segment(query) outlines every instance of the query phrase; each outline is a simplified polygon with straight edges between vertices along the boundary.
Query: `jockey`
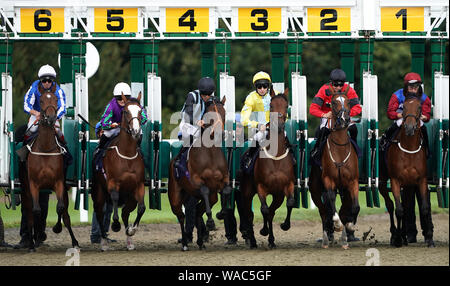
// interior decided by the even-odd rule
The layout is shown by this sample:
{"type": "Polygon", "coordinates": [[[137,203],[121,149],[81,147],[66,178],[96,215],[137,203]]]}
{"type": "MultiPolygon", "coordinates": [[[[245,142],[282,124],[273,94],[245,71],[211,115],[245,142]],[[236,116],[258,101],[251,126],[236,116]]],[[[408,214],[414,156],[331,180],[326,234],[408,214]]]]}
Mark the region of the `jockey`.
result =
{"type": "MultiPolygon", "coordinates": [[[[102,116],[101,117],[100,122],[97,123],[95,130],[97,137],[101,137],[97,149],[103,151],[108,141],[112,138],[119,134],[120,130],[120,125],[122,117],[122,111],[125,103],[122,99],[122,93],[127,99],[131,97],[131,91],[130,86],[124,82],[120,82],[115,85],[113,92],[113,99],[108,103],[102,116]]],[[[141,126],[147,122],[147,114],[145,108],[142,108],[141,115],[141,126]]]]}
{"type": "Polygon", "coordinates": [[[27,92],[24,97],[24,111],[30,115],[27,126],[28,130],[27,134],[28,136],[33,133],[37,131],[39,118],[40,118],[40,97],[39,86],[40,86],[47,91],[51,90],[53,86],[56,86],[55,94],[58,100],[57,103],[57,120],[55,123],[55,128],[60,138],[63,139],[63,135],[60,126],[59,120],[66,112],[66,101],[64,92],[55,81],[56,77],[56,72],[54,68],[50,65],[46,64],[39,69],[38,74],[39,79],[33,82],[31,86],[27,92]]]}
{"type": "Polygon", "coordinates": [[[214,95],[216,87],[213,79],[209,77],[202,77],[198,83],[198,89],[190,92],[186,95],[186,100],[181,111],[181,121],[179,126],[181,138],[184,142],[175,162],[175,166],[178,167],[180,163],[180,160],[185,151],[192,145],[195,139],[200,137],[201,133],[200,129],[204,122],[202,119],[206,109],[206,104],[214,95]]]}
{"type": "Polygon", "coordinates": [[[392,140],[392,138],[401,125],[403,120],[402,116],[403,108],[403,104],[406,96],[416,96],[420,98],[422,105],[422,113],[420,119],[421,123],[420,123],[423,140],[425,146],[428,154],[429,153],[427,127],[422,123],[430,121],[431,106],[431,102],[427,95],[424,93],[421,85],[422,81],[420,75],[416,73],[410,72],[404,76],[404,87],[393,93],[390,99],[387,110],[387,115],[389,119],[394,120],[393,124],[388,129],[382,137],[380,141],[380,145],[383,150],[385,150],[387,143],[392,140]]]}
{"type": "MultiPolygon", "coordinates": [[[[309,109],[310,114],[321,119],[320,126],[317,128],[315,133],[316,143],[311,153],[311,157],[320,161],[319,157],[321,144],[327,137],[329,133],[329,128],[327,125],[328,121],[332,118],[331,101],[333,95],[337,93],[346,94],[349,100],[350,112],[350,117],[352,117],[360,114],[362,109],[359,100],[358,96],[353,88],[347,83],[345,83],[346,79],[346,73],[341,69],[333,69],[330,74],[330,82],[321,87],[313,99],[309,109]]],[[[356,142],[357,138],[357,127],[352,123],[349,124],[348,131],[352,140],[356,142]]]]}
{"type": "MultiPolygon", "coordinates": [[[[253,138],[258,143],[262,141],[265,137],[266,124],[270,121],[270,109],[271,95],[270,97],[271,80],[270,75],[263,71],[260,71],[255,74],[253,78],[253,83],[255,90],[249,93],[246,98],[241,113],[241,122],[244,127],[246,126],[257,129],[258,131],[253,138]]],[[[251,164],[255,155],[258,150],[258,146],[248,148],[248,152],[245,152],[242,159],[244,167],[248,168],[251,164]]]]}

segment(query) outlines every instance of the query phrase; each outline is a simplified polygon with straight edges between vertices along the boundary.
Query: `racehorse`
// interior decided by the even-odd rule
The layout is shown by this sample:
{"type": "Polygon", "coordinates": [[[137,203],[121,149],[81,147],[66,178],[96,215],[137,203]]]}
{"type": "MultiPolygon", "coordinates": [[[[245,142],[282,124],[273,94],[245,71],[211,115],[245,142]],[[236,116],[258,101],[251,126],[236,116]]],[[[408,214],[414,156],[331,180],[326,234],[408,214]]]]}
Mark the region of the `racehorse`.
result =
{"type": "Polygon", "coordinates": [[[358,182],[359,174],[357,154],[351,143],[348,133],[348,127],[350,123],[350,110],[348,97],[343,93],[337,93],[332,95],[331,105],[332,113],[332,118],[327,121],[330,132],[323,150],[321,158],[321,167],[315,164],[311,167],[310,180],[310,191],[314,203],[318,208],[322,220],[323,230],[322,248],[327,248],[334,239],[334,231],[342,231],[341,240],[342,248],[348,249],[347,235],[347,231],[354,231],[357,217],[360,209],[358,200],[359,186],[358,182]],[[343,202],[338,215],[335,207],[337,189],[343,202]]]}
{"type": "Polygon", "coordinates": [[[106,200],[111,200],[113,205],[113,222],[110,228],[115,232],[120,231],[121,227],[118,214],[118,207],[123,207],[122,212],[122,220],[125,227],[127,249],[130,250],[136,249],[131,238],[137,230],[140,220],[145,211],[144,197],[145,193],[144,184],[144,161],[138,150],[138,142],[141,135],[141,114],[142,108],[140,104],[141,94],[140,92],[137,98],[126,98],[122,93],[122,99],[125,104],[123,108],[119,135],[112,140],[107,150],[103,159],[104,173],[101,169],[94,173],[93,190],[92,196],[94,204],[94,207],[101,231],[101,250],[104,251],[108,249],[108,244],[103,225],[103,208],[106,200]],[[130,213],[137,207],[137,216],[132,226],[128,222],[130,213]]]}
{"type": "Polygon", "coordinates": [[[252,201],[255,194],[257,193],[261,203],[261,210],[264,220],[264,225],[260,232],[261,235],[268,236],[269,248],[276,248],[272,222],[275,212],[287,197],[287,217],[280,227],[286,231],[290,228],[290,217],[292,209],[295,203],[294,196],[294,189],[295,179],[292,154],[290,154],[285,137],[285,124],[288,112],[288,88],[285,92],[277,95],[271,90],[270,115],[269,129],[267,138],[276,137],[277,143],[275,148],[269,144],[269,146],[263,147],[259,150],[260,154],[256,160],[254,165],[253,176],[242,176],[240,184],[240,195],[241,203],[239,213],[241,217],[241,230],[245,238],[249,240],[250,248],[256,248],[257,246],[253,230],[253,220],[252,201]],[[273,199],[269,207],[266,200],[268,195],[272,195],[273,199]],[[270,133],[273,131],[277,132],[274,134],[270,133]]]}
{"type": "Polygon", "coordinates": [[[39,121],[38,132],[35,140],[25,146],[29,151],[26,162],[20,163],[20,178],[23,189],[23,206],[27,215],[28,229],[30,236],[29,252],[35,251],[35,242],[38,246],[42,240],[42,235],[45,231],[44,227],[41,223],[41,209],[39,203],[39,192],[43,189],[51,189],[56,193],[57,201],[57,205],[56,209],[58,216],[57,224],[52,228],[55,233],[62,232],[61,217],[65,225],[68,230],[71,237],[73,247],[79,247],[78,242],[75,237],[71,228],[71,223],[68,211],[68,188],[65,182],[65,175],[63,161],[63,152],[67,151],[59,144],[55,128],[55,124],[57,119],[57,98],[55,94],[56,86],[53,86],[50,91],[46,91],[39,85],[41,111],[39,121]]]}
{"type": "Polygon", "coordinates": [[[433,227],[431,215],[430,195],[427,183],[427,174],[426,153],[420,128],[420,119],[422,112],[420,97],[412,96],[407,96],[404,101],[402,117],[403,119],[400,130],[386,151],[386,156],[380,156],[381,176],[380,174],[379,190],[383,197],[390,216],[391,245],[399,247],[403,244],[407,246],[406,229],[404,222],[408,200],[414,200],[414,194],[418,188],[420,196],[418,199],[420,215],[420,219],[426,244],[430,247],[434,247],[433,234],[433,227]],[[395,226],[394,217],[394,205],[388,193],[387,184],[388,177],[390,179],[391,189],[395,202],[395,214],[397,221],[397,226],[395,226]]]}
{"type": "Polygon", "coordinates": [[[169,168],[168,195],[172,211],[177,217],[181,228],[182,236],[182,250],[187,252],[188,248],[187,243],[188,239],[185,230],[185,216],[182,210],[182,206],[188,195],[198,198],[200,201],[196,207],[196,218],[195,225],[197,229],[197,244],[200,250],[204,248],[203,238],[206,232],[202,217],[206,211],[207,219],[206,227],[209,229],[214,229],[214,222],[212,218],[211,208],[218,200],[217,192],[224,191],[226,194],[231,192],[227,161],[220,145],[221,141],[217,142],[217,138],[221,139],[218,135],[222,134],[224,129],[225,115],[224,103],[226,99],[225,97],[220,101],[214,97],[206,103],[205,112],[202,118],[206,123],[201,129],[201,136],[194,140],[193,145],[188,151],[188,155],[187,168],[190,175],[180,177],[178,181],[175,175],[174,165],[176,158],[172,159],[169,168]],[[214,137],[215,142],[220,144],[210,144],[214,137]]]}

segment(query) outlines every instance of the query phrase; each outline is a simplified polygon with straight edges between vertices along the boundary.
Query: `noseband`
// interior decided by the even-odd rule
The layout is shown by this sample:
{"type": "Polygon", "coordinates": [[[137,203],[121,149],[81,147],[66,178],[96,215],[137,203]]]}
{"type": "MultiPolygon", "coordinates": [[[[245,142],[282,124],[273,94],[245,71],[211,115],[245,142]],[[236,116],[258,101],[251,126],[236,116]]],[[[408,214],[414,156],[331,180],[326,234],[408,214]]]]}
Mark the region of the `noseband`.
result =
{"type": "Polygon", "coordinates": [[[50,105],[42,111],[42,115],[40,121],[43,125],[50,126],[50,127],[54,126],[54,125],[56,121],[56,115],[50,116],[47,115],[47,111],[49,108],[53,108],[56,114],[57,110],[56,106],[50,105]]]}

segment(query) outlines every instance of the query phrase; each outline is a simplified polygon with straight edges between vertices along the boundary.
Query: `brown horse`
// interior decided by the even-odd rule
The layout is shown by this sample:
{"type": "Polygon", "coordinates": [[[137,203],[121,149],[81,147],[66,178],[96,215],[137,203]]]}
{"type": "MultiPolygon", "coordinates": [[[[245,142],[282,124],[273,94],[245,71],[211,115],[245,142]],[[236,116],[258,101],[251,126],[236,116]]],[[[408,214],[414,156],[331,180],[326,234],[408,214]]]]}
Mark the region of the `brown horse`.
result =
{"type": "Polygon", "coordinates": [[[399,132],[386,151],[387,166],[383,155],[380,159],[381,172],[379,186],[380,192],[384,198],[390,217],[391,244],[400,247],[404,244],[407,245],[406,232],[404,221],[408,200],[415,200],[414,195],[418,189],[420,197],[418,197],[419,205],[420,217],[426,244],[430,247],[434,247],[433,234],[433,226],[431,216],[430,194],[428,189],[427,180],[427,174],[426,153],[420,129],[420,119],[422,112],[420,98],[413,96],[407,96],[404,101],[402,117],[403,121],[399,132]],[[395,202],[395,215],[397,219],[397,227],[395,226],[394,217],[394,205],[389,196],[387,185],[387,178],[390,178],[391,188],[395,202]]]}
{"type": "Polygon", "coordinates": [[[285,222],[281,224],[281,228],[286,231],[290,228],[290,215],[295,202],[294,197],[294,190],[295,178],[292,154],[289,153],[285,136],[285,122],[287,118],[288,98],[288,88],[283,94],[279,94],[275,96],[273,90],[271,92],[270,113],[270,129],[267,137],[277,141],[275,149],[270,143],[268,148],[264,147],[259,150],[260,154],[255,162],[253,177],[242,176],[240,184],[240,200],[239,213],[241,217],[241,229],[245,238],[249,240],[250,248],[256,248],[257,246],[253,230],[253,220],[252,201],[255,194],[257,193],[261,203],[261,210],[264,220],[264,225],[260,232],[261,235],[265,236],[269,235],[268,239],[270,248],[275,248],[272,222],[276,211],[281,205],[286,197],[288,210],[285,222]],[[273,200],[269,207],[266,201],[267,195],[272,195],[273,200]]]}
{"type": "Polygon", "coordinates": [[[187,236],[185,230],[185,216],[182,210],[182,206],[188,195],[198,198],[200,201],[196,207],[196,220],[195,225],[197,229],[197,244],[200,249],[204,249],[203,238],[207,230],[204,228],[202,216],[205,212],[208,218],[206,226],[209,229],[214,229],[214,222],[212,218],[211,208],[217,202],[218,198],[217,193],[222,191],[227,192],[231,192],[230,182],[226,158],[220,146],[222,142],[220,136],[215,136],[223,133],[225,118],[225,108],[224,110],[225,97],[220,101],[214,97],[206,103],[205,112],[202,119],[207,123],[202,127],[201,137],[195,140],[192,147],[188,151],[188,158],[187,166],[189,173],[189,178],[185,176],[177,180],[174,173],[174,166],[175,158],[170,162],[168,188],[168,195],[172,211],[177,217],[180,224],[182,235],[182,251],[188,250],[187,241],[187,236]],[[211,144],[211,140],[215,140],[215,144],[211,144]]]}
{"type": "Polygon", "coordinates": [[[108,249],[108,244],[104,230],[103,223],[103,208],[106,200],[112,200],[113,206],[113,222],[110,228],[115,232],[120,231],[121,227],[118,214],[118,208],[123,206],[122,213],[122,220],[125,227],[127,239],[127,249],[132,250],[135,248],[131,238],[137,230],[141,218],[145,211],[144,197],[145,193],[144,184],[144,161],[138,150],[138,141],[141,135],[141,114],[142,108],[140,104],[141,93],[139,93],[138,98],[133,98],[127,99],[122,93],[122,99],[125,104],[122,111],[121,128],[118,136],[113,139],[106,152],[103,161],[104,173],[100,170],[94,173],[93,189],[92,198],[93,196],[94,207],[101,230],[101,250],[104,251],[108,249]],[[128,221],[130,213],[138,206],[137,216],[133,225],[129,226],[128,221]]]}
{"type": "Polygon", "coordinates": [[[311,170],[309,187],[314,204],[318,207],[323,226],[323,233],[322,248],[328,248],[330,241],[334,240],[333,231],[342,231],[341,241],[343,249],[348,247],[346,230],[350,231],[354,231],[357,217],[360,209],[358,200],[359,186],[358,182],[359,174],[357,154],[350,141],[347,131],[350,121],[350,111],[348,98],[345,94],[337,93],[332,96],[331,106],[332,110],[332,118],[328,122],[330,129],[330,133],[327,139],[321,158],[321,166],[313,165],[311,170]],[[335,205],[337,188],[339,189],[342,201],[342,205],[338,216],[335,205]]]}
{"type": "Polygon", "coordinates": [[[39,121],[38,132],[36,139],[27,145],[29,152],[27,159],[25,163],[21,163],[20,172],[21,185],[23,186],[23,206],[26,210],[28,226],[28,230],[30,237],[29,251],[35,251],[35,246],[34,241],[40,245],[40,235],[45,231],[40,223],[41,209],[39,203],[39,192],[43,189],[50,189],[55,192],[58,201],[56,210],[58,215],[58,219],[57,223],[53,228],[54,233],[60,233],[62,229],[61,220],[61,216],[70,234],[73,247],[79,247],[78,243],[72,231],[70,219],[68,212],[68,188],[65,183],[65,177],[63,161],[63,152],[67,151],[59,144],[55,128],[55,123],[57,119],[57,98],[55,93],[56,85],[49,91],[44,91],[40,85],[39,90],[41,94],[39,101],[41,109],[39,121]]]}

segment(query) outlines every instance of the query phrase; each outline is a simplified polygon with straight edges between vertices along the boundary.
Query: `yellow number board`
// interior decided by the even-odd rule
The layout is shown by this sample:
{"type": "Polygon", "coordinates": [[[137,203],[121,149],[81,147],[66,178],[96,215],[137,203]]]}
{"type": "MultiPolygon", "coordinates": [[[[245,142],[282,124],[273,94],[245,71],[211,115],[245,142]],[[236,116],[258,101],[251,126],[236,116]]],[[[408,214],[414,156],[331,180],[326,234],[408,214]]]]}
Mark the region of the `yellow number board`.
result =
{"type": "Polygon", "coordinates": [[[307,8],[307,32],[351,32],[351,8],[307,8]]]}
{"type": "Polygon", "coordinates": [[[171,33],[180,33],[193,32],[197,33],[202,32],[209,32],[209,8],[166,8],[166,32],[171,33]]]}
{"type": "Polygon", "coordinates": [[[138,33],[138,8],[94,8],[94,32],[110,33],[118,33],[122,32],[129,33],[138,33]]]}
{"type": "Polygon", "coordinates": [[[388,32],[396,32],[419,31],[424,31],[424,7],[381,7],[381,31],[388,32]]]}
{"type": "Polygon", "coordinates": [[[238,8],[238,32],[281,32],[282,27],[281,12],[281,8],[238,8]]]}
{"type": "Polygon", "coordinates": [[[21,33],[63,33],[65,28],[64,23],[64,8],[20,8],[21,33]]]}

